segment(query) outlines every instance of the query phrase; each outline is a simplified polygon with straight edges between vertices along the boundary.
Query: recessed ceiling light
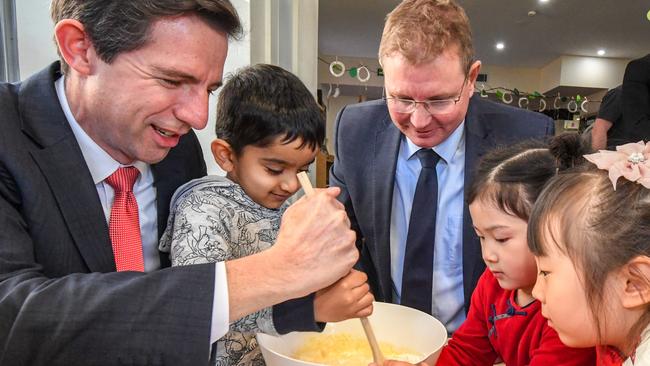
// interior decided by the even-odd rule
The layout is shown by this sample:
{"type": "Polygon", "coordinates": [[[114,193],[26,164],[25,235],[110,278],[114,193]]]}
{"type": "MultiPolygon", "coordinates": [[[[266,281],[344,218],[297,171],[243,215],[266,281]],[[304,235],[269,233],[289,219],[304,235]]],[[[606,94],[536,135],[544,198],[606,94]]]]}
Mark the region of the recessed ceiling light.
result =
{"type": "Polygon", "coordinates": [[[540,3],[546,3],[549,1],[547,0],[539,0],[540,3]]]}
{"type": "Polygon", "coordinates": [[[598,55],[601,56],[605,55],[606,51],[603,49],[599,49],[597,52],[598,55]]]}
{"type": "Polygon", "coordinates": [[[496,49],[498,50],[502,50],[506,47],[505,46],[503,42],[498,42],[496,45],[496,49]]]}

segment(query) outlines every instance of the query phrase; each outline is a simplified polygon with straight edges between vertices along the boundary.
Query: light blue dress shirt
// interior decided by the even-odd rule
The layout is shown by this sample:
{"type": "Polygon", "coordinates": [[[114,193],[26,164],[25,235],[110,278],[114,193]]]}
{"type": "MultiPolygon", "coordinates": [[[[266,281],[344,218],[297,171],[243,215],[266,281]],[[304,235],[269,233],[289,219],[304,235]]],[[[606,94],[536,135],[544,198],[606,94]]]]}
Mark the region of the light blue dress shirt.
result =
{"type": "MultiPolygon", "coordinates": [[[[438,203],[436,221],[436,232],[431,244],[435,243],[433,265],[432,314],[444,324],[448,332],[454,332],[465,320],[464,303],[462,253],[464,190],[465,146],[464,120],[448,138],[432,149],[442,158],[436,167],[438,179],[438,203]]],[[[420,163],[415,153],[421,148],[402,135],[397,161],[392,204],[390,236],[391,272],[394,302],[400,302],[403,267],[410,215],[418,178],[421,170],[420,163]]]]}

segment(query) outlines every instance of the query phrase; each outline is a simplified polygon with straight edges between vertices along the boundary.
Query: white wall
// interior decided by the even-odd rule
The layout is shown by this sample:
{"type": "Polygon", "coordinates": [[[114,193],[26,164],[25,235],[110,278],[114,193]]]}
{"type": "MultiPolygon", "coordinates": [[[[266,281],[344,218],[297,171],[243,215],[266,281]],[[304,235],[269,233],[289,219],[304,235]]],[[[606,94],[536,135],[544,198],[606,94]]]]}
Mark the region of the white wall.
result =
{"type": "Polygon", "coordinates": [[[301,0],[299,1],[292,1],[292,11],[293,19],[291,33],[292,48],[291,46],[292,67],[289,69],[299,77],[315,97],[316,95],[318,80],[318,17],[318,0],[301,0]]]}
{"type": "Polygon", "coordinates": [[[625,69],[627,64],[631,60],[625,59],[569,56],[562,56],[562,62],[561,85],[588,87],[607,88],[615,87],[622,82],[625,69]]]}
{"type": "Polygon", "coordinates": [[[16,10],[16,24],[18,48],[20,78],[24,79],[36,72],[41,70],[52,62],[58,60],[56,49],[53,39],[53,24],[49,15],[49,8],[50,0],[15,0],[16,10]]]}
{"type": "Polygon", "coordinates": [[[540,92],[543,93],[556,87],[561,85],[562,57],[560,57],[541,68],[541,88],[540,92]]]}
{"type": "Polygon", "coordinates": [[[594,88],[610,88],[615,87],[621,83],[626,65],[631,60],[625,59],[621,59],[597,57],[569,56],[562,56],[541,68],[542,92],[550,90],[559,86],[568,86],[594,88]]]}
{"type": "Polygon", "coordinates": [[[252,21],[250,41],[251,45],[251,63],[266,63],[280,66],[290,71],[299,77],[311,92],[316,95],[318,76],[317,70],[318,30],[318,0],[257,0],[251,2],[250,11],[252,21]]]}

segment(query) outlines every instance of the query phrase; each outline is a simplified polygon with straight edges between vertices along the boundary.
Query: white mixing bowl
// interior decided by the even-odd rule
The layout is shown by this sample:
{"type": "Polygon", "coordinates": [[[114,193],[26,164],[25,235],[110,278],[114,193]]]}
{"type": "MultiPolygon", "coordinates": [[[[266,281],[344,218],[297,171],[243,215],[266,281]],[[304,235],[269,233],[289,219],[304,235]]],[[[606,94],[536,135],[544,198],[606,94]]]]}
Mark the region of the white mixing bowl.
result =
{"type": "MultiPolygon", "coordinates": [[[[447,339],[447,333],[442,323],[430,315],[414,309],[394,304],[375,302],[373,314],[369,318],[378,341],[382,343],[388,343],[397,347],[407,348],[422,355],[422,361],[431,354],[438,354],[447,339]]],[[[325,334],[345,333],[360,337],[366,337],[359,319],[351,319],[336,323],[328,323],[323,333],[307,332],[295,332],[277,337],[264,334],[257,334],[257,339],[262,351],[267,366],[296,366],[317,365],[319,364],[298,360],[291,357],[294,352],[305,343],[308,338],[325,334]]]]}

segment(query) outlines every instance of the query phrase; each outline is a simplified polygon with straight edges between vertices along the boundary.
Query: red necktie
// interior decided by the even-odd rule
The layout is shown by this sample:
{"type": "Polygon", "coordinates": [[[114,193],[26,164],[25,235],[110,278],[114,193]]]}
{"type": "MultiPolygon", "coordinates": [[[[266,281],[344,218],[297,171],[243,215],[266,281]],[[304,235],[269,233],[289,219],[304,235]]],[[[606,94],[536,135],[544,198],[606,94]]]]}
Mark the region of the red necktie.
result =
{"type": "Polygon", "coordinates": [[[135,167],[121,167],[105,180],[115,190],[115,196],[110,216],[109,229],[117,271],[144,271],[144,264],[137,202],[133,192],[133,186],[140,172],[135,167]]]}

